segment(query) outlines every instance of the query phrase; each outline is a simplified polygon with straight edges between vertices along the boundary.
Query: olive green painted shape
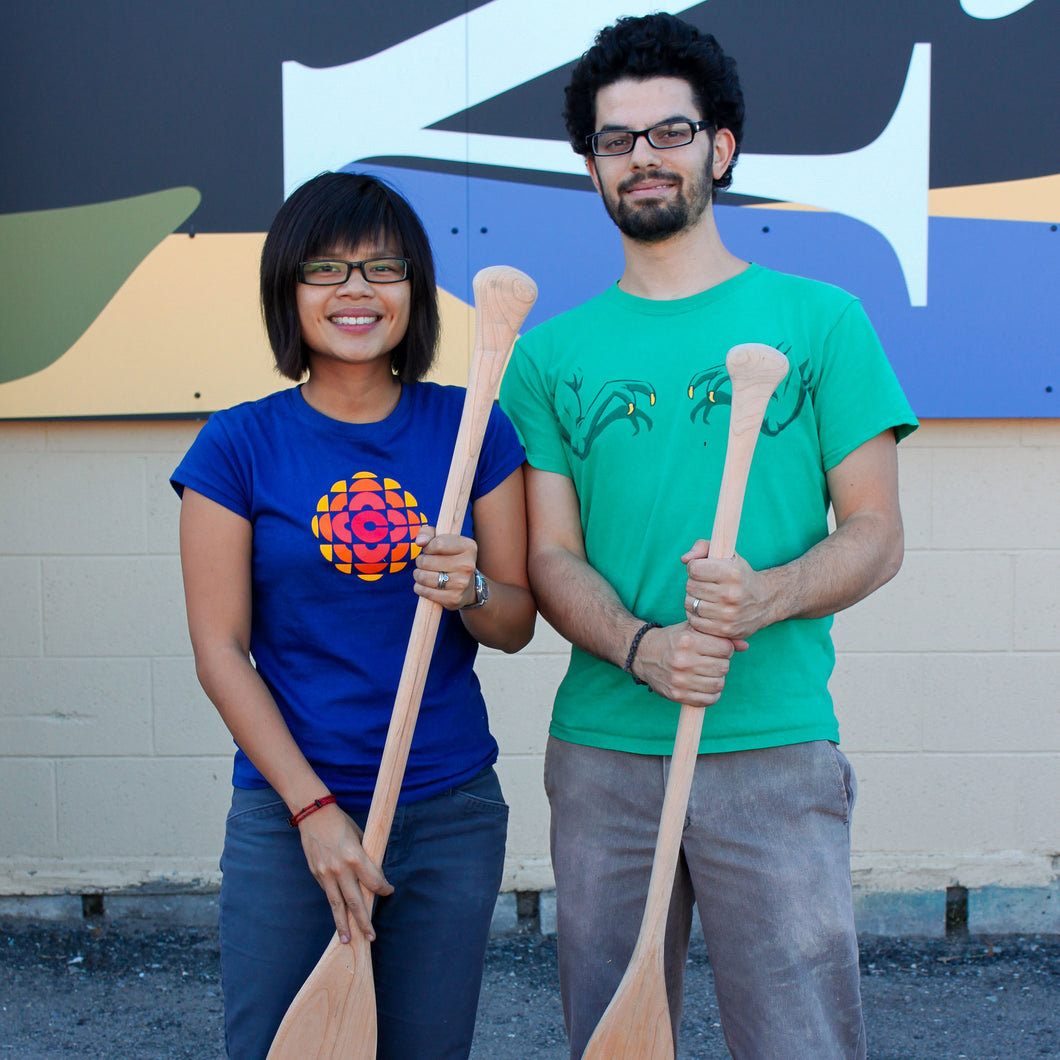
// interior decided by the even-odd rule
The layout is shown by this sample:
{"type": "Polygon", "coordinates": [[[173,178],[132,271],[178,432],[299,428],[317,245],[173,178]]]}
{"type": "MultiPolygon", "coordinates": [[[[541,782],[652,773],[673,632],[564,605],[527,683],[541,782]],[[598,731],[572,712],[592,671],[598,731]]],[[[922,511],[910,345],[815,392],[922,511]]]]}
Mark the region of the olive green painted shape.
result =
{"type": "Polygon", "coordinates": [[[34,374],[58,360],[83,334],[146,256],[189,217],[202,199],[198,190],[188,186],[135,197],[85,206],[0,216],[0,384],[34,374]]]}

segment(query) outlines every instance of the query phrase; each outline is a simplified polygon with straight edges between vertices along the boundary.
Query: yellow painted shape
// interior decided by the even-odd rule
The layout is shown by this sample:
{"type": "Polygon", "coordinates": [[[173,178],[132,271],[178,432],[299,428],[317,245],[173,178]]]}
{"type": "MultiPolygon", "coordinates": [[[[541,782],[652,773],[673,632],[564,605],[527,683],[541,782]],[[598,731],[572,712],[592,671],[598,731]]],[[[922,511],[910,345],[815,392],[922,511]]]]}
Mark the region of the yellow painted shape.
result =
{"type": "Polygon", "coordinates": [[[1052,223],[1060,223],[1060,173],[1050,176],[1006,182],[931,190],[929,197],[929,211],[932,216],[938,216],[1052,223]]]}
{"type": "MultiPolygon", "coordinates": [[[[1050,223],[1060,223],[1060,174],[1036,178],[929,190],[929,216],[1050,223]]],[[[770,210],[794,210],[810,212],[827,212],[818,207],[788,202],[754,203],[745,208],[770,210]]]]}
{"type": "Polygon", "coordinates": [[[823,208],[805,204],[783,201],[768,201],[749,204],[741,208],[750,209],[791,211],[810,212],[831,212],[823,208]]]}
{"type": "Polygon", "coordinates": [[[439,308],[441,320],[439,353],[433,368],[426,378],[440,383],[466,387],[470,366],[474,335],[474,311],[472,306],[446,291],[439,289],[439,308]]]}
{"type": "MultiPolygon", "coordinates": [[[[0,419],[205,414],[295,385],[276,372],[259,310],[257,278],[263,233],[170,235],[146,257],[77,342],[55,362],[35,374],[0,385],[0,419]]],[[[446,291],[438,291],[443,335],[438,359],[429,379],[460,385],[466,384],[473,333],[473,310],[446,291]]]]}
{"type": "Polygon", "coordinates": [[[268,393],[284,385],[274,369],[257,303],[257,263],[263,238],[260,234],[203,234],[193,237],[171,234],[141,263],[84,334],[59,360],[32,376],[0,387],[0,417],[94,416],[207,412],[268,393]]]}

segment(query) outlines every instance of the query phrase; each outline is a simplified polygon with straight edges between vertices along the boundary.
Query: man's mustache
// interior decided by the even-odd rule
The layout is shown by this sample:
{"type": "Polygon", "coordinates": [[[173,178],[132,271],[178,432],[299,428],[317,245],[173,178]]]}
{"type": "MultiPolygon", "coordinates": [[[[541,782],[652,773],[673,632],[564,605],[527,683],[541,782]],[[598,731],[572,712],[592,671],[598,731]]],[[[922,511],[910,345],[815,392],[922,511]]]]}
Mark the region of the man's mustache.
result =
{"type": "Polygon", "coordinates": [[[672,182],[680,188],[682,181],[680,177],[670,172],[657,170],[650,175],[636,174],[621,182],[618,186],[618,192],[626,192],[634,189],[640,185],[654,183],[660,180],[672,182]]]}

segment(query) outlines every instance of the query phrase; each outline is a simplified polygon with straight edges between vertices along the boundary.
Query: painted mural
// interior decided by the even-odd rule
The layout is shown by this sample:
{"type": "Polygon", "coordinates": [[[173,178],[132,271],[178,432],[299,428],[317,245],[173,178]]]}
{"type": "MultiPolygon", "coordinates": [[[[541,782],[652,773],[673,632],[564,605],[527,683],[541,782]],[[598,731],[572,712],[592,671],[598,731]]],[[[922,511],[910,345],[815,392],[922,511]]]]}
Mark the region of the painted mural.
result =
{"type": "MultiPolygon", "coordinates": [[[[199,415],[279,388],[257,308],[257,260],[265,230],[285,194],[322,169],[372,170],[399,186],[423,215],[437,256],[443,301],[443,352],[436,378],[461,383],[470,353],[470,279],[484,264],[512,264],[534,276],[541,292],[528,326],[601,291],[621,271],[621,245],[562,129],[562,92],[570,67],[602,25],[658,6],[597,0],[393,0],[384,6],[356,0],[323,8],[285,1],[133,5],[115,0],[57,0],[8,12],[0,61],[0,418],[199,415]]],[[[732,190],[718,199],[718,221],[729,248],[751,261],[838,284],[861,297],[921,418],[1060,416],[1060,85],[1054,51],[1060,36],[1060,6],[1052,0],[919,0],[776,3],[759,0],[711,0],[671,9],[716,36],[738,61],[749,116],[732,190]]]]}

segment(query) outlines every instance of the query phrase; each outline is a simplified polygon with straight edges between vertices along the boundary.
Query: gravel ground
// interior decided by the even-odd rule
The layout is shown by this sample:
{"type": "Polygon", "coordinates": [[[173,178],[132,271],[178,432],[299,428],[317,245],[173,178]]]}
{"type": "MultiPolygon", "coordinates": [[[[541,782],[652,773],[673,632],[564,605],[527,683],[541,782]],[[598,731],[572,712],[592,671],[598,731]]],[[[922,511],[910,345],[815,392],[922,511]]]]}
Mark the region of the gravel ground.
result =
{"type": "MultiPolygon", "coordinates": [[[[222,1060],[224,1054],[216,933],[207,930],[143,931],[104,923],[46,924],[0,921],[0,1060],[48,1060],[73,1057],[131,1060],[222,1060]]],[[[862,981],[872,1060],[1019,1059],[1060,1055],[1060,936],[997,936],[911,939],[862,938],[862,981]]],[[[535,934],[520,934],[491,941],[472,1060],[566,1060],[565,1039],[556,983],[555,940],[535,934]]],[[[728,1056],[718,1026],[709,965],[701,942],[690,951],[680,1060],[725,1060],[728,1056]]]]}

